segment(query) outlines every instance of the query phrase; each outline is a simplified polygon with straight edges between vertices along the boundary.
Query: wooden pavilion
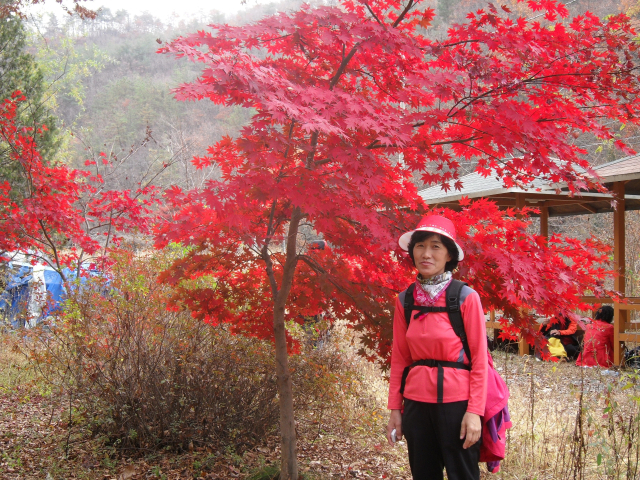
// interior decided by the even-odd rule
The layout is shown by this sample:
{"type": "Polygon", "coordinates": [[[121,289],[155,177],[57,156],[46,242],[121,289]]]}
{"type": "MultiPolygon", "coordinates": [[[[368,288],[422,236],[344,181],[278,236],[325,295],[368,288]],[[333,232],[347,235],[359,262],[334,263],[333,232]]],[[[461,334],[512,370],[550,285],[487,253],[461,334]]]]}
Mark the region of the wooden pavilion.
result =
{"type": "MultiPolygon", "coordinates": [[[[539,180],[534,181],[530,189],[512,188],[504,188],[502,181],[496,178],[485,178],[475,172],[461,178],[463,189],[454,193],[446,192],[437,186],[422,190],[419,194],[428,205],[445,207],[455,210],[460,210],[459,200],[464,196],[471,199],[486,198],[494,200],[500,208],[522,208],[526,206],[540,209],[540,235],[548,237],[548,217],[570,216],[589,214],[614,213],[614,266],[620,275],[614,280],[614,289],[625,294],[625,303],[615,302],[608,298],[582,297],[586,303],[612,303],[615,309],[614,326],[614,363],[619,366],[623,359],[623,342],[640,343],[640,324],[631,323],[629,312],[633,310],[640,310],[640,297],[626,297],[625,260],[625,211],[630,210],[640,210],[640,154],[607,163],[594,168],[601,181],[611,193],[602,193],[594,191],[587,191],[575,196],[571,196],[567,186],[562,184],[552,184],[539,180]],[[614,199],[616,208],[612,208],[614,199]]],[[[528,345],[520,341],[520,354],[528,354],[528,345]]],[[[492,320],[487,327],[499,328],[492,311],[492,320]]]]}

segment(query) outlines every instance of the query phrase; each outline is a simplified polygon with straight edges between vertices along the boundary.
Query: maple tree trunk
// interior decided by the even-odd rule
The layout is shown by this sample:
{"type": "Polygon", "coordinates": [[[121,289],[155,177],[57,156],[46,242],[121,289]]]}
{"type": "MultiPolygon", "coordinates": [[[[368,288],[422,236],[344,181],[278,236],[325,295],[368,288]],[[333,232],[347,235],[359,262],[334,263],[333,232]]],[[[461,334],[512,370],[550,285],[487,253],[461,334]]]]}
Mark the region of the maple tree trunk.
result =
{"type": "Polygon", "coordinates": [[[282,282],[274,301],[274,328],[276,363],[276,374],[279,399],[280,417],[281,453],[281,469],[280,480],[298,480],[297,447],[291,375],[288,364],[288,358],[285,321],[285,306],[293,281],[297,260],[296,244],[298,228],[301,217],[300,208],[295,208],[292,214],[286,246],[286,260],[284,265],[282,282]]]}

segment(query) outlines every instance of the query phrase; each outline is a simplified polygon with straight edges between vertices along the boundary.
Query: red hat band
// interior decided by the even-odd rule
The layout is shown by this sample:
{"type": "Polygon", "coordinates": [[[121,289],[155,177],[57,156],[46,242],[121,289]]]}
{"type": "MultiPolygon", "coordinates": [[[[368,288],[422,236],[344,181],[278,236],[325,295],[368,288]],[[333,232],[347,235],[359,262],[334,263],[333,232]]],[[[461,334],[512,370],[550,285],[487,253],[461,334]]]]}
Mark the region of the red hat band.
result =
{"type": "Polygon", "coordinates": [[[436,216],[429,216],[423,218],[418,225],[415,230],[419,230],[432,231],[442,234],[450,238],[455,242],[456,236],[455,228],[452,221],[444,217],[436,216]]]}
{"type": "Polygon", "coordinates": [[[456,240],[456,232],[455,227],[452,221],[444,217],[437,215],[431,215],[423,218],[419,223],[415,229],[405,233],[399,238],[399,245],[403,250],[408,251],[408,246],[411,240],[413,233],[417,231],[429,231],[443,235],[451,239],[455,244],[458,250],[460,260],[464,259],[464,252],[456,240]]]}

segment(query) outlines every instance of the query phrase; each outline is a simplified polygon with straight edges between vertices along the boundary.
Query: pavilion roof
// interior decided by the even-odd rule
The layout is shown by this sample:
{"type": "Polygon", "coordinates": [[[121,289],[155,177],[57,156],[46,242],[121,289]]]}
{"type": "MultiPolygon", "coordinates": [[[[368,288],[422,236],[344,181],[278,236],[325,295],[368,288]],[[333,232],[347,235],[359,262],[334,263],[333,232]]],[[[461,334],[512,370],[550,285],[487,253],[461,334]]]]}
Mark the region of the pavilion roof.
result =
{"type": "Polygon", "coordinates": [[[606,183],[618,181],[623,181],[636,180],[640,178],[640,155],[635,155],[616,160],[593,168],[606,183]]]}
{"type": "Polygon", "coordinates": [[[479,198],[510,193],[524,193],[538,190],[542,191],[555,192],[555,187],[552,191],[550,183],[543,180],[535,179],[528,189],[524,189],[517,187],[505,188],[501,179],[494,177],[484,177],[480,174],[475,172],[459,178],[462,184],[462,189],[445,191],[440,184],[417,192],[428,204],[447,202],[446,203],[457,201],[464,196],[471,198],[479,198]]]}
{"type": "MultiPolygon", "coordinates": [[[[458,202],[464,196],[471,199],[482,198],[491,198],[502,208],[515,207],[518,201],[522,204],[533,207],[548,206],[550,216],[559,216],[609,212],[613,211],[611,194],[589,191],[572,196],[564,184],[554,184],[544,179],[536,179],[526,188],[515,187],[505,188],[502,181],[495,177],[485,177],[475,172],[460,178],[462,189],[455,191],[444,191],[440,185],[427,188],[417,192],[426,203],[433,206],[442,206],[458,210],[460,207],[458,202]]],[[[604,185],[611,191],[614,182],[625,181],[625,205],[627,210],[640,210],[640,154],[610,162],[594,168],[604,185]]]]}

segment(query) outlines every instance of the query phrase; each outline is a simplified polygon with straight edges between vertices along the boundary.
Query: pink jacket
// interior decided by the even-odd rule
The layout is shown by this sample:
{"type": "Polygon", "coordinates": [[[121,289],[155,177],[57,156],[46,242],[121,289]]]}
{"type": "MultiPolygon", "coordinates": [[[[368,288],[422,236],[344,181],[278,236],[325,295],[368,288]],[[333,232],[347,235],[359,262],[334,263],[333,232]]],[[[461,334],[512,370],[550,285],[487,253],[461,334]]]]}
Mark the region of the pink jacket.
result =
{"type": "MultiPolygon", "coordinates": [[[[403,397],[400,393],[401,378],[404,368],[417,360],[426,359],[469,363],[459,338],[454,332],[446,312],[435,312],[422,315],[412,319],[408,331],[403,306],[396,298],[393,342],[388,403],[388,409],[402,409],[403,397]]],[[[465,286],[462,291],[460,300],[462,316],[472,358],[471,371],[449,368],[444,368],[443,403],[469,400],[467,411],[481,416],[485,414],[488,364],[485,319],[479,296],[474,290],[465,286]]],[[[404,396],[412,400],[430,403],[437,403],[437,367],[417,366],[410,371],[406,381],[404,396]]],[[[444,295],[434,305],[443,307],[447,304],[444,295]]]]}
{"type": "Polygon", "coordinates": [[[508,407],[509,391],[504,381],[494,368],[491,355],[488,355],[488,361],[489,367],[486,408],[483,418],[482,441],[480,452],[480,461],[487,463],[488,470],[492,473],[498,473],[500,466],[500,461],[504,459],[506,448],[506,430],[512,427],[508,407]]]}

